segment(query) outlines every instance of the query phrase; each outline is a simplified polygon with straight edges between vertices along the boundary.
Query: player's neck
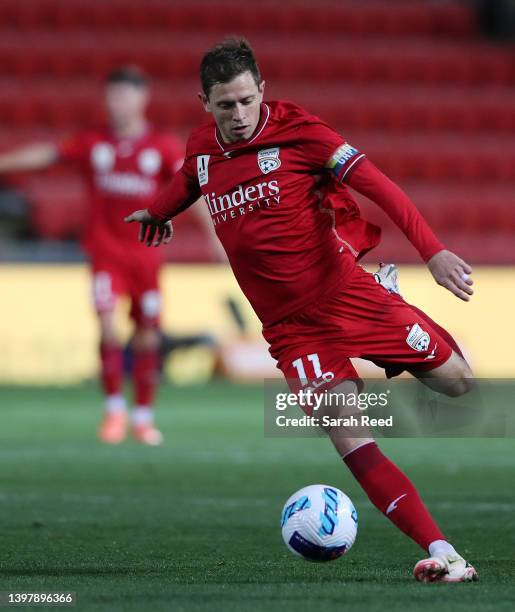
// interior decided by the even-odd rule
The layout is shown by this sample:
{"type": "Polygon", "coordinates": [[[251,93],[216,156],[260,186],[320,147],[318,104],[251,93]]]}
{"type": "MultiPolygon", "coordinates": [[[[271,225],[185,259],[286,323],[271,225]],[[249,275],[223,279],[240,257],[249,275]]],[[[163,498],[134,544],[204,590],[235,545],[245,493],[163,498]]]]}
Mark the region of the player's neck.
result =
{"type": "Polygon", "coordinates": [[[122,124],[114,124],[111,126],[114,134],[117,138],[124,139],[136,139],[144,135],[148,130],[148,124],[145,118],[141,117],[129,122],[122,124]]]}

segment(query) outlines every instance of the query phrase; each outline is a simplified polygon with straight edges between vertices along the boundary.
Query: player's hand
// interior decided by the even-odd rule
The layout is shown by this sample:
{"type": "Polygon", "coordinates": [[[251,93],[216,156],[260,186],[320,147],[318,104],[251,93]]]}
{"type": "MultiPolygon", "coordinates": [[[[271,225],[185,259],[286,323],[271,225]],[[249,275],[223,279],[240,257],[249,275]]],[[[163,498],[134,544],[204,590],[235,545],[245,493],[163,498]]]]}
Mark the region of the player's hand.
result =
{"type": "Polygon", "coordinates": [[[172,221],[161,222],[157,220],[149,214],[148,210],[144,209],[135,211],[124,219],[125,223],[140,222],[139,236],[138,238],[140,242],[144,243],[148,246],[158,247],[161,243],[165,244],[169,243],[173,235],[172,221]]]}
{"type": "Polygon", "coordinates": [[[469,265],[453,253],[447,250],[442,250],[434,255],[427,263],[427,265],[436,282],[447,289],[456,296],[464,301],[469,301],[470,297],[473,293],[472,285],[473,281],[470,277],[472,269],[469,265]]]}

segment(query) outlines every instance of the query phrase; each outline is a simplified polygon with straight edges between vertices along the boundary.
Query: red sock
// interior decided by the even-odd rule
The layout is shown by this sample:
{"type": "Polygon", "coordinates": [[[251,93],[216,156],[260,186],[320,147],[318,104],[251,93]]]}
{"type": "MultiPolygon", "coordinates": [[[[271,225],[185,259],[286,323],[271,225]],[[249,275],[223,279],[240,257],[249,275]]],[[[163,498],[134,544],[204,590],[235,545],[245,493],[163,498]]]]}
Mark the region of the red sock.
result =
{"type": "Polygon", "coordinates": [[[101,369],[101,379],[104,392],[107,396],[121,393],[122,387],[123,364],[122,357],[122,351],[120,347],[115,345],[101,344],[100,347],[101,369]]]}
{"type": "Polygon", "coordinates": [[[133,380],[134,384],[134,397],[135,405],[140,407],[145,406],[149,407],[153,404],[156,390],[159,378],[159,352],[156,350],[145,350],[143,351],[136,351],[134,355],[133,380]]]}
{"type": "Polygon", "coordinates": [[[427,550],[430,543],[436,540],[445,540],[444,536],[432,518],[413,484],[380,450],[375,442],[371,442],[360,447],[350,453],[343,459],[366,493],[373,504],[402,531],[420,545],[423,549],[427,550]]]}

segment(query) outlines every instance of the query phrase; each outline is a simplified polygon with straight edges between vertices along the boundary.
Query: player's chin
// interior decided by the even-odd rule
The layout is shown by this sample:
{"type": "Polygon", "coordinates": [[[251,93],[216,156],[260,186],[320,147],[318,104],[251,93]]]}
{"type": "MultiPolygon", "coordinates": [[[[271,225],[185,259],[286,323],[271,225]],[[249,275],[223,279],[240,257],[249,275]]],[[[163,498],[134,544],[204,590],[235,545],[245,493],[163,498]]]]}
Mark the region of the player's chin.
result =
{"type": "Polygon", "coordinates": [[[239,129],[233,128],[231,131],[231,135],[233,142],[236,142],[247,139],[250,136],[248,127],[247,127],[243,129],[239,129]]]}

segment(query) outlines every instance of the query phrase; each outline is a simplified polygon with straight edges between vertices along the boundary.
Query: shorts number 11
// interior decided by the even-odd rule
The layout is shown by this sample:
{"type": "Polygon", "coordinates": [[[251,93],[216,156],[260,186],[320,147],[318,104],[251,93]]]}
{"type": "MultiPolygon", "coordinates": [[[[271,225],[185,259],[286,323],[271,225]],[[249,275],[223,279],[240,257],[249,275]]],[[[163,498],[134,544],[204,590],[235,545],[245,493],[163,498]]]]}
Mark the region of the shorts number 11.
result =
{"type": "MultiPolygon", "coordinates": [[[[308,384],[309,380],[306,374],[306,370],[303,361],[303,357],[297,359],[292,362],[292,366],[296,369],[300,380],[303,386],[304,385],[308,384]]],[[[312,365],[315,379],[322,377],[323,373],[321,367],[319,358],[318,353],[307,354],[307,359],[312,365]]]]}

